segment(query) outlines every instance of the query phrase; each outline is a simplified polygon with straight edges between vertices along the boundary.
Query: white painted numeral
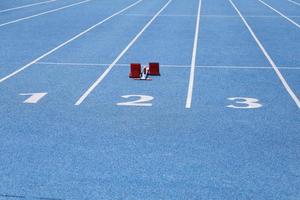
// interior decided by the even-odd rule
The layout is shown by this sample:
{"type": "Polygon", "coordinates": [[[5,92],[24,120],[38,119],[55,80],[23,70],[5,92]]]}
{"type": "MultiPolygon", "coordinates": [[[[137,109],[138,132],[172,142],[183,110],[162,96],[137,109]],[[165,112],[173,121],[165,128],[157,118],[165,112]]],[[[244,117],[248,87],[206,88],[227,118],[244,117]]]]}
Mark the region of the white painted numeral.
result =
{"type": "Polygon", "coordinates": [[[237,109],[254,109],[262,107],[262,105],[263,104],[259,103],[259,100],[254,98],[242,97],[230,97],[232,98],[228,98],[228,100],[235,101],[235,104],[237,104],[240,106],[234,105],[229,105],[226,107],[237,109]]]}
{"type": "Polygon", "coordinates": [[[35,104],[39,102],[46,94],[47,96],[47,93],[22,93],[18,95],[25,96],[31,96],[22,103],[32,104],[35,104]]]}
{"type": "Polygon", "coordinates": [[[155,97],[144,95],[125,95],[121,97],[127,99],[129,98],[136,97],[139,99],[133,101],[118,103],[116,104],[119,106],[152,106],[152,103],[150,103],[154,98],[155,97]]]}

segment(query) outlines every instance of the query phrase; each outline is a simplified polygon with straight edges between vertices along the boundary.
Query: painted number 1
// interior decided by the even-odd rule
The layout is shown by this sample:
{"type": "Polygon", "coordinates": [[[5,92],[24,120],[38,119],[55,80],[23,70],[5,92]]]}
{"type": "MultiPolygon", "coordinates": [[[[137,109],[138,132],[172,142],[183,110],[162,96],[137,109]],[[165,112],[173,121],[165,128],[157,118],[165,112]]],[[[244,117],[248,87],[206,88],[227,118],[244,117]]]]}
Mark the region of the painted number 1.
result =
{"type": "Polygon", "coordinates": [[[228,98],[228,100],[233,101],[234,101],[234,105],[230,105],[226,106],[229,108],[240,109],[254,109],[262,107],[262,105],[259,101],[258,99],[245,97],[230,97],[232,98],[228,98]]]}
{"type": "Polygon", "coordinates": [[[126,102],[118,103],[116,104],[119,106],[143,106],[147,107],[152,106],[152,105],[151,101],[155,98],[154,97],[145,95],[125,95],[121,97],[126,99],[133,98],[139,98],[136,100],[126,102]]]}
{"type": "Polygon", "coordinates": [[[26,99],[23,103],[31,104],[35,104],[39,102],[43,97],[47,95],[47,93],[22,93],[18,95],[24,96],[28,96],[30,97],[26,99]]]}

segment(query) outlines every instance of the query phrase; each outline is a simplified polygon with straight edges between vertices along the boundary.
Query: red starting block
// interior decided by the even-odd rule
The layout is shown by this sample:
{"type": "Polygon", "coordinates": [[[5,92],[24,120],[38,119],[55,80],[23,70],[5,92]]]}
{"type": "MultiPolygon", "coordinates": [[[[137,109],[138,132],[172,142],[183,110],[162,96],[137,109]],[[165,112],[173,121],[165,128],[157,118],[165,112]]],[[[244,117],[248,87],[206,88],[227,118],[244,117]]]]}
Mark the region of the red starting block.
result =
{"type": "Polygon", "coordinates": [[[140,78],[141,76],[141,64],[137,63],[132,63],[130,66],[130,70],[129,77],[132,78],[137,79],[135,78],[140,78]]]}
{"type": "Polygon", "coordinates": [[[160,76],[159,65],[159,63],[156,63],[152,62],[154,63],[149,63],[149,75],[156,76],[160,76]]]}

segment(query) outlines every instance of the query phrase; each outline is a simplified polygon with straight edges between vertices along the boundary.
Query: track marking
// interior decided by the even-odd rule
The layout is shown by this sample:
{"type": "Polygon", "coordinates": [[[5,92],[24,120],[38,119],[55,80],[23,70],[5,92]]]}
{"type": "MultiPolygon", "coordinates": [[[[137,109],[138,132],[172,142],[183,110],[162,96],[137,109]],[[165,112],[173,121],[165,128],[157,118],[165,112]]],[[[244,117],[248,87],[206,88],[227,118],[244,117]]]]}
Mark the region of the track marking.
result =
{"type": "Polygon", "coordinates": [[[35,104],[39,102],[43,97],[47,95],[47,93],[21,93],[18,95],[25,96],[30,96],[30,97],[26,99],[23,103],[30,104],[35,104]]]}
{"type": "MultiPolygon", "coordinates": [[[[238,66],[212,65],[197,65],[194,67],[199,68],[207,68],[226,69],[272,69],[272,70],[274,69],[270,66],[238,66]]],[[[82,63],[56,62],[37,62],[34,64],[39,65],[56,65],[75,66],[107,66],[111,64],[107,63],[82,63]]],[[[165,64],[163,64],[159,66],[165,68],[190,68],[189,64],[185,65],[165,64]]],[[[295,67],[289,66],[291,67],[277,67],[280,69],[299,70],[300,70],[300,67],[294,66],[295,67]]],[[[115,66],[125,67],[129,67],[130,66],[129,62],[128,64],[122,63],[124,64],[118,63],[120,64],[115,64],[115,66]]]]}
{"type": "Polygon", "coordinates": [[[258,99],[246,97],[231,97],[226,99],[233,101],[236,105],[231,104],[232,105],[225,106],[229,108],[240,109],[254,109],[261,108],[263,106],[258,99]],[[240,106],[237,106],[238,105],[240,105],[240,106]]]}
{"type": "Polygon", "coordinates": [[[138,98],[139,99],[130,101],[126,102],[118,103],[115,105],[122,106],[128,106],[145,107],[151,107],[152,105],[151,101],[155,98],[154,97],[146,95],[138,95],[134,94],[136,95],[124,95],[120,97],[127,99],[134,97],[138,98]]]}
{"type": "Polygon", "coordinates": [[[48,0],[50,1],[45,1],[37,3],[29,4],[17,7],[5,9],[4,10],[0,10],[0,13],[2,13],[15,10],[26,8],[38,5],[50,3],[57,1],[58,0],[48,0]]]}
{"type": "Polygon", "coordinates": [[[298,27],[299,29],[300,27],[300,25],[285,15],[274,8],[268,4],[261,0],[257,0],[259,1],[266,6],[281,16],[287,20],[291,23],[298,27]]]}
{"type": "MultiPolygon", "coordinates": [[[[200,18],[239,18],[239,16],[235,15],[215,15],[205,14],[200,16],[202,17],[200,18]]],[[[282,16],[274,15],[245,15],[246,18],[279,18],[282,16]]],[[[198,16],[196,15],[187,15],[181,14],[183,15],[171,14],[165,14],[163,15],[158,16],[161,17],[188,17],[195,18],[198,16]]],[[[150,17],[153,15],[147,14],[121,14],[124,16],[141,17],[150,17]]],[[[291,17],[298,18],[300,17],[300,15],[287,15],[287,17],[291,17]]]]}
{"type": "MultiPolygon", "coordinates": [[[[278,18],[282,16],[274,15],[244,15],[245,18],[278,18]]],[[[210,18],[208,17],[217,18],[237,18],[240,16],[234,15],[201,15],[201,17],[203,17],[210,18]]],[[[290,17],[299,18],[300,16],[300,15],[289,15],[286,17],[290,17]]]]}
{"type": "Polygon", "coordinates": [[[17,19],[17,20],[10,21],[2,24],[0,24],[0,27],[6,26],[7,25],[16,23],[22,21],[29,19],[30,19],[40,16],[51,13],[55,12],[68,8],[75,6],[76,6],[93,0],[86,0],[82,1],[72,4],[65,6],[55,9],[44,12],[29,16],[17,19]]]}
{"type": "MultiPolygon", "coordinates": [[[[160,17],[197,17],[197,15],[192,15],[176,14],[164,14],[159,16],[160,17]]],[[[142,17],[151,17],[154,15],[148,14],[124,14],[122,15],[127,16],[142,17]]]]}
{"type": "Polygon", "coordinates": [[[109,66],[104,72],[88,89],[78,100],[75,104],[77,106],[81,104],[88,96],[101,82],[108,74],[111,70],[123,56],[130,48],[139,38],[144,32],[152,23],[160,14],[160,13],[164,11],[167,6],[173,1],[171,0],[169,0],[152,18],[143,28],[133,39],[117,57],[113,62],[113,63],[109,65],[109,66]]]}
{"type": "Polygon", "coordinates": [[[287,82],[284,78],[280,71],[262,44],[255,34],[250,26],[241,13],[234,3],[233,4],[232,0],[229,0],[229,1],[241,18],[243,22],[249,31],[259,47],[269,62],[276,73],[278,77],[281,81],[286,90],[299,108],[300,108],[300,102],[298,98],[291,88],[290,87],[287,82]]]}
{"type": "Polygon", "coordinates": [[[84,31],[80,33],[63,43],[51,50],[37,58],[29,63],[22,67],[10,74],[0,79],[0,83],[1,83],[10,78],[14,76],[24,70],[31,66],[42,59],[56,51],[61,48],[85,34],[102,24],[107,21],[123,12],[138,4],[144,0],[138,0],[138,1],[117,12],[103,20],[92,26],[84,31]]]}
{"type": "Polygon", "coordinates": [[[292,0],[286,0],[288,1],[295,4],[296,5],[300,6],[300,3],[296,2],[292,0]]]}
{"type": "Polygon", "coordinates": [[[194,41],[192,57],[190,74],[188,90],[186,102],[186,108],[191,108],[193,91],[194,79],[195,73],[196,59],[197,53],[198,41],[200,25],[200,20],[201,10],[202,0],[199,0],[198,10],[197,17],[195,34],[194,41]]]}

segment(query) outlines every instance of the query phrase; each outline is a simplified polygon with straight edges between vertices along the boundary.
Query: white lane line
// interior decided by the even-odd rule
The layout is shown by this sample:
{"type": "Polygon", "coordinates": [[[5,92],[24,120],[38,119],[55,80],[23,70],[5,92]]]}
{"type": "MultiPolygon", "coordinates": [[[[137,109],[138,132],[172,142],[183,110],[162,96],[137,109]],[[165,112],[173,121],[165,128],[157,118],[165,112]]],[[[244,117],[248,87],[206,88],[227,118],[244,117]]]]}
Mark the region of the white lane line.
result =
{"type": "MultiPolygon", "coordinates": [[[[197,65],[194,67],[199,68],[226,69],[270,69],[274,70],[273,69],[271,66],[236,66],[216,65],[197,65]]],[[[80,67],[89,66],[107,66],[111,64],[107,63],[79,63],[61,62],[37,62],[34,64],[41,65],[53,65],[72,66],[82,66],[80,67]]],[[[167,68],[190,68],[189,64],[185,65],[165,64],[161,64],[160,67],[167,68]]],[[[300,70],[300,67],[294,66],[288,66],[286,67],[277,67],[278,69],[295,70],[300,70]]],[[[130,65],[129,63],[125,64],[126,63],[118,63],[120,64],[115,64],[115,66],[124,67],[129,67],[130,65]]]]}
{"type": "Polygon", "coordinates": [[[188,90],[186,101],[186,108],[191,108],[193,91],[194,83],[195,69],[196,63],[197,49],[198,45],[198,41],[200,25],[200,18],[201,12],[202,0],[199,0],[198,10],[197,17],[195,34],[194,41],[192,57],[190,74],[188,90]]]}
{"type": "Polygon", "coordinates": [[[100,25],[114,17],[127,10],[143,1],[144,0],[138,0],[138,1],[117,12],[103,20],[92,26],[84,31],[80,33],[63,43],[51,50],[37,58],[24,66],[15,71],[8,75],[0,79],[0,83],[1,83],[10,78],[14,76],[27,68],[31,66],[42,59],[56,51],[61,48],[73,41],[77,39],[95,28],[100,25]]]}
{"type": "Polygon", "coordinates": [[[45,1],[37,3],[29,4],[17,7],[5,9],[4,10],[0,10],[0,13],[2,13],[15,10],[26,8],[38,5],[50,3],[57,1],[58,0],[48,0],[50,1],[45,1]]]}
{"type": "Polygon", "coordinates": [[[261,0],[257,0],[275,12],[287,20],[291,23],[293,24],[299,28],[300,28],[300,25],[285,15],[274,8],[268,4],[261,0]]]}
{"type": "Polygon", "coordinates": [[[62,62],[37,62],[34,64],[41,65],[58,65],[73,66],[106,66],[111,64],[107,64],[101,63],[102,64],[96,63],[78,63],[62,62]]]}
{"type": "Polygon", "coordinates": [[[91,1],[93,0],[86,0],[82,1],[72,4],[65,6],[55,9],[44,12],[29,16],[21,18],[15,20],[0,24],[0,27],[6,26],[7,25],[16,23],[22,21],[34,18],[40,16],[55,12],[65,9],[75,6],[91,1]]]}
{"type": "Polygon", "coordinates": [[[296,5],[300,6],[300,3],[296,2],[292,0],[286,0],[296,5]]]}
{"type": "MultiPolygon", "coordinates": [[[[196,68],[203,68],[220,69],[272,69],[273,71],[273,68],[268,66],[215,66],[211,65],[213,66],[196,66],[196,68]]],[[[283,69],[296,70],[300,70],[300,67],[279,67],[277,68],[283,69]]]]}
{"type": "MultiPolygon", "coordinates": [[[[196,66],[196,68],[203,68],[220,69],[270,69],[274,70],[273,69],[272,67],[264,66],[196,66]]],[[[278,67],[276,68],[283,69],[296,70],[300,70],[300,67],[278,67]]]]}
{"type": "MultiPolygon", "coordinates": [[[[198,15],[192,15],[176,14],[164,14],[159,16],[160,17],[195,17],[198,15]]],[[[122,14],[125,16],[129,16],[144,17],[151,17],[154,15],[148,14],[122,14]]]]}
{"type": "MultiPolygon", "coordinates": [[[[274,15],[244,15],[245,18],[278,18],[282,16],[274,15]]],[[[212,17],[217,18],[234,18],[238,17],[239,19],[239,16],[235,15],[201,15],[201,17],[207,17],[207,18],[211,17],[214,18],[212,17]]],[[[300,15],[290,15],[287,17],[291,17],[298,18],[300,17],[300,15]]]]}
{"type": "MultiPolygon", "coordinates": [[[[211,15],[205,14],[200,16],[203,18],[203,17],[208,18],[239,18],[239,16],[235,15],[211,15]]],[[[282,16],[274,15],[245,15],[246,18],[279,18],[282,16]]],[[[187,15],[166,14],[158,16],[161,17],[192,17],[194,18],[198,16],[196,15],[187,15]]],[[[152,17],[152,15],[148,14],[123,14],[124,16],[141,17],[152,17]]],[[[286,17],[290,17],[299,18],[300,16],[300,15],[289,15],[286,17]]]]}
{"type": "Polygon", "coordinates": [[[232,0],[228,0],[239,15],[245,25],[249,31],[259,47],[269,62],[276,73],[278,77],[282,83],[286,90],[299,108],[300,108],[300,101],[289,85],[272,59],[260,41],[255,34],[250,26],[241,13],[234,3],[233,4],[232,0]]]}
{"type": "Polygon", "coordinates": [[[79,106],[88,96],[101,82],[108,74],[111,70],[123,56],[130,48],[139,38],[144,32],[152,23],[160,14],[160,13],[164,11],[167,6],[173,1],[171,0],[169,0],[152,18],[143,28],[133,39],[117,57],[109,66],[104,72],[88,89],[78,100],[75,104],[75,105],[79,106]]]}

